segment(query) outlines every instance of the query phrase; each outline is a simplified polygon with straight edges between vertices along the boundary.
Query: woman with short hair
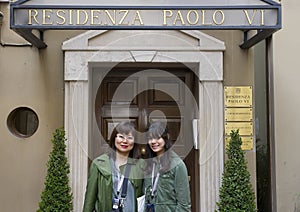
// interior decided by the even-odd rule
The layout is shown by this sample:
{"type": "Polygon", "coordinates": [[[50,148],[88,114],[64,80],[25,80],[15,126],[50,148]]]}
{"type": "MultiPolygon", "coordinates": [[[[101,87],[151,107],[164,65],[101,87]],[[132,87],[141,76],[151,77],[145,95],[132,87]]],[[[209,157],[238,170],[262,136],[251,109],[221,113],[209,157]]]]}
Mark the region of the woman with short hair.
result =
{"type": "Polygon", "coordinates": [[[137,198],[143,194],[143,161],[138,160],[138,150],[135,141],[137,138],[137,133],[134,125],[130,122],[121,122],[113,130],[109,141],[110,151],[94,159],[90,167],[84,202],[83,212],[103,212],[119,210],[125,212],[132,212],[137,211],[137,198]],[[127,177],[128,178],[127,185],[127,190],[124,186],[127,177]],[[123,190],[126,190],[126,197],[121,196],[124,194],[123,190]]]}

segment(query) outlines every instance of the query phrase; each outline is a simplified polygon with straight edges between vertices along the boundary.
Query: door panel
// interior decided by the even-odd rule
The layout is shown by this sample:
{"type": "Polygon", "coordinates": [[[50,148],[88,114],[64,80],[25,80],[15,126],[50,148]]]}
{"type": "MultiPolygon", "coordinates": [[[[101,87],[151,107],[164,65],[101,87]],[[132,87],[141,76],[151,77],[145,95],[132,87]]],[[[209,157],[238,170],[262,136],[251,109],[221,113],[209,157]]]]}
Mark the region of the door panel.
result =
{"type": "MultiPolygon", "coordinates": [[[[195,118],[194,91],[194,76],[192,72],[185,67],[164,67],[157,70],[147,66],[141,67],[124,67],[120,66],[111,70],[102,80],[95,94],[95,117],[101,136],[93,136],[93,140],[90,148],[92,159],[101,154],[107,151],[108,147],[107,143],[113,128],[116,124],[124,120],[130,120],[136,124],[138,132],[144,132],[151,122],[158,121],[166,121],[170,134],[170,138],[174,145],[172,147],[175,152],[183,159],[187,166],[188,172],[190,176],[191,195],[193,211],[197,210],[195,200],[197,193],[197,181],[198,175],[196,174],[198,169],[197,162],[197,157],[193,148],[192,127],[192,119],[195,118]]],[[[147,141],[139,141],[140,144],[145,144],[147,141]]]]}
{"type": "Polygon", "coordinates": [[[128,104],[137,105],[137,98],[132,99],[132,94],[138,93],[137,92],[138,83],[138,79],[127,79],[123,77],[106,77],[102,84],[102,87],[101,92],[103,96],[102,101],[103,101],[102,105],[112,105],[110,104],[119,105],[124,105],[128,104]],[[118,89],[118,88],[121,83],[122,83],[122,89],[118,89]],[[115,92],[118,91],[117,93],[115,92]]]}

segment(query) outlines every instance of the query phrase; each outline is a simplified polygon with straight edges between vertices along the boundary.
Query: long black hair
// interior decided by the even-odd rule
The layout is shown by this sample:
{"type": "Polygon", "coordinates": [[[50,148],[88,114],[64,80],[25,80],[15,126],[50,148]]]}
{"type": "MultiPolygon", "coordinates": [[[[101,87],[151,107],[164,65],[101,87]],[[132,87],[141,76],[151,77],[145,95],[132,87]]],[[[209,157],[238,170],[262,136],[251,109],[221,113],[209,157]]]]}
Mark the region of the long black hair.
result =
{"type": "Polygon", "coordinates": [[[158,156],[157,155],[156,153],[152,151],[148,142],[151,139],[158,139],[162,138],[165,142],[163,155],[160,158],[160,166],[161,164],[160,171],[161,173],[165,172],[170,169],[171,155],[171,151],[167,151],[171,148],[172,144],[169,138],[169,134],[167,124],[164,122],[157,121],[157,122],[152,123],[149,127],[146,134],[147,143],[146,148],[146,159],[147,157],[146,164],[146,172],[147,174],[151,173],[153,164],[153,159],[158,156]]]}
{"type": "Polygon", "coordinates": [[[130,158],[137,159],[139,158],[139,153],[138,148],[136,142],[137,136],[137,132],[135,126],[132,122],[128,121],[123,121],[116,125],[113,130],[110,137],[109,143],[110,149],[109,156],[114,158],[115,159],[116,146],[115,145],[115,139],[118,133],[128,135],[131,133],[134,138],[134,146],[132,150],[130,151],[129,156],[130,158]]]}

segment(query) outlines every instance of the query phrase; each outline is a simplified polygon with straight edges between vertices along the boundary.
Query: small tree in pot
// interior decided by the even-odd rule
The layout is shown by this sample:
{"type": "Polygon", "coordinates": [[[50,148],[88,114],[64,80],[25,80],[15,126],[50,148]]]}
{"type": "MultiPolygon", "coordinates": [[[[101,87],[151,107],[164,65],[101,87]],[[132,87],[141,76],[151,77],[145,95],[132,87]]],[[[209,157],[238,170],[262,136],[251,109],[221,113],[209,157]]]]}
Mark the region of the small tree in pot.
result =
{"type": "Polygon", "coordinates": [[[67,158],[65,154],[66,149],[65,140],[65,131],[62,129],[56,129],[53,135],[52,144],[53,142],[53,150],[50,152],[49,159],[47,163],[47,169],[48,167],[45,183],[44,182],[45,187],[41,194],[41,200],[37,212],[52,212],[56,211],[63,212],[70,212],[73,207],[72,202],[72,198],[71,189],[69,185],[69,180],[68,175],[70,171],[69,164],[67,158]]]}
{"type": "Polygon", "coordinates": [[[224,171],[222,175],[222,185],[220,189],[220,200],[217,202],[218,210],[215,211],[226,212],[255,212],[258,210],[256,208],[255,197],[250,180],[250,174],[247,168],[247,163],[244,156],[245,152],[241,148],[242,141],[239,135],[239,130],[231,131],[231,137],[228,148],[227,147],[226,151],[228,158],[225,163],[224,171]]]}

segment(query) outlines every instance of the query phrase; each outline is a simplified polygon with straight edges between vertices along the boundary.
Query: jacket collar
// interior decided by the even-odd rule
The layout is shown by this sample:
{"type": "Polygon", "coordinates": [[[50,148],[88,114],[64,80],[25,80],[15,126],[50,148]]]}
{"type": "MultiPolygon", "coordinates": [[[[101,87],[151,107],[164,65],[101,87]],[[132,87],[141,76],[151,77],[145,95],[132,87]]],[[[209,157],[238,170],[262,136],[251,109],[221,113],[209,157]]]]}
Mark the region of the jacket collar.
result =
{"type": "MultiPolygon", "coordinates": [[[[112,169],[110,163],[110,158],[108,154],[104,154],[95,159],[95,163],[99,171],[106,177],[110,177],[112,172],[112,169]]],[[[137,160],[130,158],[128,158],[127,164],[134,165],[137,163],[137,160]]],[[[124,165],[119,168],[123,171],[122,172],[125,170],[125,166],[127,165],[124,165]]]]}
{"type": "Polygon", "coordinates": [[[109,156],[106,154],[104,154],[95,159],[95,163],[98,169],[103,175],[103,176],[108,177],[112,176],[111,175],[111,169],[109,156]]]}

